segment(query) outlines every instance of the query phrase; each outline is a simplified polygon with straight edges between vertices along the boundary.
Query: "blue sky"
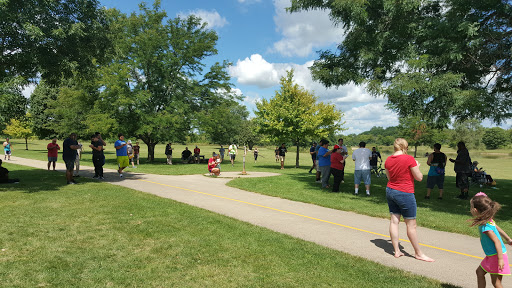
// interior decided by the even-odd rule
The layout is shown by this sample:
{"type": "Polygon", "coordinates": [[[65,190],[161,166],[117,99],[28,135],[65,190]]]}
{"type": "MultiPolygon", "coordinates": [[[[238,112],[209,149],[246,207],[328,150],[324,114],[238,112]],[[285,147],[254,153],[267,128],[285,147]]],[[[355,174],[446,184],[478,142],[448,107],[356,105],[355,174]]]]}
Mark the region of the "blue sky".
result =
{"type": "MultiPolygon", "coordinates": [[[[255,102],[263,98],[271,98],[279,88],[279,80],[292,67],[295,71],[294,81],[319,97],[320,101],[335,104],[337,108],[343,111],[345,124],[341,128],[347,129],[342,134],[358,133],[369,130],[373,126],[389,127],[398,125],[398,116],[385,108],[386,99],[371,97],[363,87],[351,85],[326,90],[321,84],[312,80],[309,68],[318,57],[317,51],[335,48],[337,43],[341,42],[344,34],[342,29],[334,26],[326,11],[311,11],[289,14],[284,9],[290,6],[290,0],[162,0],[161,7],[171,19],[179,15],[195,14],[208,23],[209,28],[214,29],[219,35],[217,46],[219,54],[209,59],[209,64],[219,61],[227,60],[233,63],[229,70],[232,80],[238,92],[244,96],[244,103],[253,116],[255,102]]],[[[138,5],[142,1],[132,0],[100,0],[103,6],[110,8],[116,8],[127,14],[139,11],[138,5]]],[[[485,127],[493,126],[488,120],[482,123],[485,127]]],[[[150,7],[154,1],[145,1],[150,7]]]]}
{"type": "MultiPolygon", "coordinates": [[[[326,89],[319,83],[313,81],[308,68],[317,57],[317,50],[334,48],[343,38],[343,30],[333,25],[325,11],[312,11],[289,14],[284,9],[290,5],[289,0],[189,0],[187,1],[162,1],[161,5],[169,17],[193,14],[200,16],[219,36],[217,48],[219,52],[211,61],[219,61],[228,60],[234,64],[229,70],[234,85],[245,98],[244,103],[252,114],[255,108],[255,102],[260,99],[273,97],[279,88],[279,80],[292,67],[295,71],[295,79],[298,84],[311,91],[323,101],[335,104],[345,115],[343,128],[349,129],[343,133],[357,133],[368,130],[373,126],[393,126],[399,124],[396,115],[384,108],[386,100],[373,98],[362,88],[351,85],[334,89],[326,89]]],[[[125,13],[137,12],[140,1],[132,0],[101,0],[102,5],[108,8],[116,8],[125,13]]],[[[152,5],[153,1],[146,1],[147,5],[152,5]]]]}

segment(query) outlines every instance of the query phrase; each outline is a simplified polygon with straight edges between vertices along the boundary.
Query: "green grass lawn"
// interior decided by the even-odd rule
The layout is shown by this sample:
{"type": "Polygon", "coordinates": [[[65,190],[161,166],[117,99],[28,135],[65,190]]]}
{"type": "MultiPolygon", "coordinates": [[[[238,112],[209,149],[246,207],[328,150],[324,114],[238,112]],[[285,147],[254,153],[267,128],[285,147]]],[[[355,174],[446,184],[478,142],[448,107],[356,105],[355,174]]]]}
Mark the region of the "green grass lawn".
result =
{"type": "MultiPolygon", "coordinates": [[[[349,161],[344,183],[339,194],[321,190],[313,175],[307,173],[312,163],[307,151],[301,151],[300,156],[301,168],[295,168],[295,147],[289,147],[284,170],[280,170],[280,164],[275,162],[274,147],[260,147],[260,156],[256,164],[251,153],[246,156],[246,169],[249,173],[253,171],[264,171],[282,173],[277,177],[236,179],[227,185],[249,191],[323,206],[383,218],[389,217],[385,193],[386,179],[372,176],[371,197],[360,196],[356,197],[352,195],[354,190],[353,175],[354,163],[349,161]]],[[[418,204],[418,225],[438,230],[477,236],[475,228],[470,228],[466,220],[470,218],[469,209],[469,202],[454,198],[460,193],[455,186],[455,176],[452,163],[447,163],[444,200],[437,200],[438,192],[436,187],[430,200],[425,200],[426,190],[427,158],[422,156],[417,158],[420,164],[420,169],[425,176],[422,182],[416,182],[416,196],[418,204]]],[[[501,203],[503,207],[495,218],[505,231],[512,231],[512,210],[509,205],[512,201],[512,156],[507,149],[487,151],[470,151],[472,159],[480,162],[479,166],[484,168],[498,183],[496,188],[472,186],[469,191],[473,195],[480,190],[486,191],[492,199],[501,203]]],[[[176,165],[165,165],[164,144],[156,146],[155,162],[150,164],[144,161],[135,169],[128,168],[128,171],[170,175],[202,174],[206,173],[206,164],[182,164],[175,158],[176,165]]],[[[30,142],[28,151],[24,149],[24,141],[14,140],[16,149],[12,155],[46,161],[46,141],[35,140],[30,142]]],[[[233,168],[226,158],[222,165],[222,171],[242,171],[241,149],[233,168]]],[[[116,169],[114,153],[112,143],[107,144],[107,168],[116,169]]],[[[219,146],[207,145],[198,145],[202,150],[201,154],[208,155],[218,150],[219,146]]],[[[92,166],[89,148],[85,148],[82,164],[92,166]]],[[[442,150],[450,158],[456,158],[456,151],[443,146],[442,150]]],[[[384,160],[391,151],[391,147],[380,147],[384,160]]],[[[185,145],[174,145],[175,155],[180,155],[185,145]]],[[[141,148],[141,159],[147,158],[147,150],[143,144],[141,148]]],[[[422,155],[431,149],[419,146],[418,155],[422,155]]],[[[196,144],[189,144],[189,150],[196,144]]],[[[354,149],[358,147],[348,147],[354,149]]]]}
{"type": "Polygon", "coordinates": [[[451,287],[436,281],[384,266],[207,211],[141,192],[104,183],[82,179],[80,185],[63,185],[63,174],[5,163],[12,175],[22,179],[20,184],[0,184],[0,222],[0,287],[7,287],[371,287],[451,287]]]}

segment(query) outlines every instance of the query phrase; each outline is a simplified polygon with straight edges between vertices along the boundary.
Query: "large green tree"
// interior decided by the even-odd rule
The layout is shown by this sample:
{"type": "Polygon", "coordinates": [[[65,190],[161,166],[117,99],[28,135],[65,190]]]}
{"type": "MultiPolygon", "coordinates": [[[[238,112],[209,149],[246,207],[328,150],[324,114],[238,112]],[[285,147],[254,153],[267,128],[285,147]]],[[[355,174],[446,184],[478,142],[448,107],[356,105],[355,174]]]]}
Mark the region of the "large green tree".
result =
{"type": "Polygon", "coordinates": [[[4,129],[8,123],[10,123],[11,119],[19,119],[25,117],[28,101],[22,94],[21,90],[23,79],[17,78],[12,78],[4,82],[0,82],[0,131],[4,129]]]}
{"type": "Polygon", "coordinates": [[[503,129],[499,127],[495,127],[487,129],[486,129],[483,135],[482,140],[483,144],[485,144],[486,148],[489,149],[497,149],[501,147],[505,147],[506,145],[510,143],[506,130],[503,129]]]}
{"type": "Polygon", "coordinates": [[[512,3],[507,0],[436,0],[432,1],[418,0],[395,1],[391,0],[360,1],[350,0],[292,0],[290,12],[312,9],[328,9],[332,20],[345,29],[346,35],[340,42],[336,51],[322,51],[319,58],[312,67],[313,77],[327,86],[337,86],[349,83],[365,84],[373,94],[387,96],[391,107],[402,116],[418,116],[445,128],[451,119],[490,118],[497,122],[510,118],[512,103],[512,43],[510,33],[512,26],[512,3]]]}
{"type": "Polygon", "coordinates": [[[113,34],[117,53],[111,63],[100,70],[99,82],[101,86],[101,94],[95,105],[99,116],[103,113],[118,121],[120,131],[140,139],[148,146],[148,161],[154,160],[154,146],[164,140],[183,141],[193,128],[199,128],[198,113],[208,113],[227,101],[232,101],[236,97],[230,92],[232,84],[226,70],[228,62],[214,64],[206,72],[204,62],[207,57],[217,54],[215,46],[218,39],[216,32],[207,28],[200,18],[192,15],[185,18],[167,19],[167,15],[160,7],[160,1],[155,1],[153,7],[148,7],[145,3],[140,4],[140,13],[133,13],[127,16],[115,11],[110,12],[114,20],[111,29],[119,33],[113,34]]]}
{"type": "Polygon", "coordinates": [[[95,69],[94,61],[102,61],[106,55],[105,51],[111,46],[107,36],[109,27],[104,8],[100,8],[100,2],[96,0],[41,1],[37,0],[2,0],[0,4],[0,54],[0,83],[7,77],[19,76],[29,79],[39,77],[55,83],[61,80],[63,76],[67,78],[77,72],[86,73],[95,69]]]}
{"type": "Polygon", "coordinates": [[[276,93],[274,97],[269,100],[264,99],[260,102],[256,104],[257,109],[255,119],[260,131],[273,139],[276,143],[285,142],[291,142],[297,147],[296,160],[296,167],[299,168],[299,148],[312,140],[328,136],[341,128],[341,120],[343,113],[339,111],[332,105],[321,102],[317,102],[318,98],[297,84],[293,84],[293,69],[287,72],[287,76],[280,79],[281,88],[276,93]]]}

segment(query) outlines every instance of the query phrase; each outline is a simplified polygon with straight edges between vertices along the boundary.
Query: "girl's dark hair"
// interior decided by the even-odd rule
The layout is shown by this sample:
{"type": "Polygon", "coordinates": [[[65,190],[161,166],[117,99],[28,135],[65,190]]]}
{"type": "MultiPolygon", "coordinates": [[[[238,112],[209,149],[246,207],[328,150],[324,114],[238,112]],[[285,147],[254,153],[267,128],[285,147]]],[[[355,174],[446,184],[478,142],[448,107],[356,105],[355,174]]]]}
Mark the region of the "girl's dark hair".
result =
{"type": "Polygon", "coordinates": [[[476,209],[479,213],[479,215],[471,220],[473,221],[471,226],[477,226],[483,225],[490,221],[501,207],[499,203],[492,200],[486,196],[476,196],[471,199],[471,206],[476,209]]]}
{"type": "Polygon", "coordinates": [[[334,153],[341,148],[334,148],[332,151],[332,153],[334,153]]]}

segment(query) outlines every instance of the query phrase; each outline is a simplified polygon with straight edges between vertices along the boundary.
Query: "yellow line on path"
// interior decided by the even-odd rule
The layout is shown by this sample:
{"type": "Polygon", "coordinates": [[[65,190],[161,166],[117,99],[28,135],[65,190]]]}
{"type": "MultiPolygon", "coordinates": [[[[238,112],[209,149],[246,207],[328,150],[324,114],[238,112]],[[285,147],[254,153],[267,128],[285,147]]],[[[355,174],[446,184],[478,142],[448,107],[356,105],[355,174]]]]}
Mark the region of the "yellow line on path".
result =
{"type": "MultiPolygon", "coordinates": [[[[138,179],[141,181],[159,185],[169,187],[201,194],[219,198],[237,202],[259,207],[280,212],[297,216],[314,220],[321,222],[327,223],[346,228],[358,231],[380,236],[390,238],[390,236],[350,226],[313,217],[284,210],[274,208],[249,202],[244,201],[226,197],[208,193],[185,188],[169,185],[151,181],[138,179]]],[[[478,259],[484,259],[481,257],[472,255],[451,250],[429,245],[425,244],[419,243],[419,245],[443,251],[455,254],[461,255],[478,259]]],[[[409,240],[403,239],[398,240],[405,242],[410,242],[409,240]]],[[[512,267],[512,264],[508,265],[512,267]]]]}

